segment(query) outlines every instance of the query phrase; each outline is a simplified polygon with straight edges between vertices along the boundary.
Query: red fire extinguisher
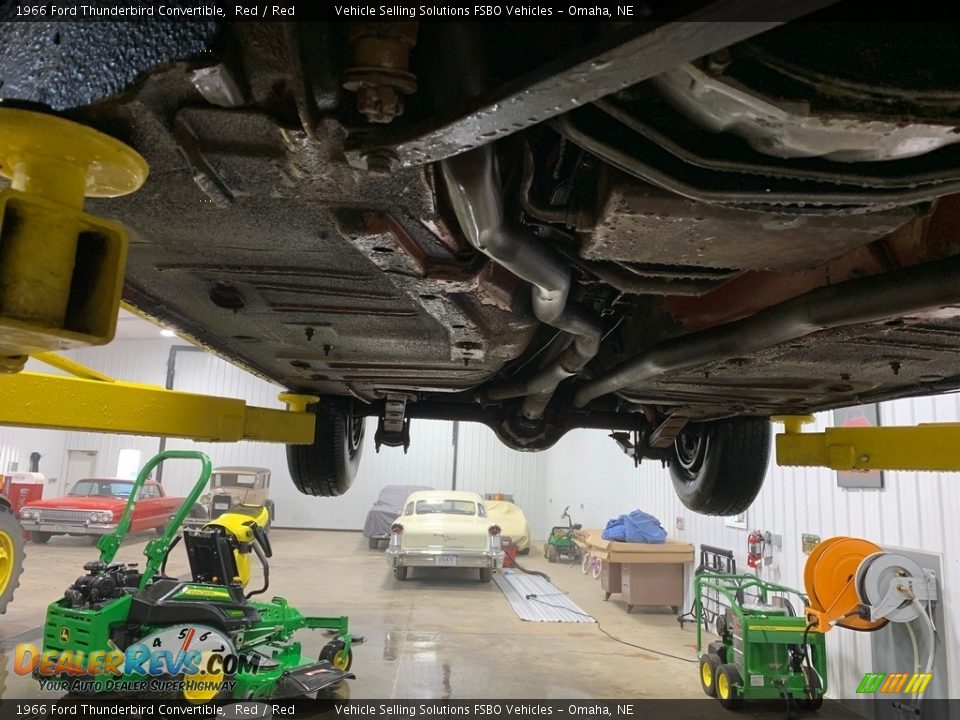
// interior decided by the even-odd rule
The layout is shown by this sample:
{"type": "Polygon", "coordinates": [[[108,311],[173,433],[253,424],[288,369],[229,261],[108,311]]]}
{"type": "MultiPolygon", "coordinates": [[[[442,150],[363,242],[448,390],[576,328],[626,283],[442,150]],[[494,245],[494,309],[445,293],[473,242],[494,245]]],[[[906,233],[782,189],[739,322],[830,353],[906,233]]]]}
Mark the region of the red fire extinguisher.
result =
{"type": "Polygon", "coordinates": [[[747,563],[748,567],[756,569],[762,565],[763,561],[763,551],[764,541],[762,532],[758,530],[754,530],[747,537],[748,550],[747,555],[747,563]]]}

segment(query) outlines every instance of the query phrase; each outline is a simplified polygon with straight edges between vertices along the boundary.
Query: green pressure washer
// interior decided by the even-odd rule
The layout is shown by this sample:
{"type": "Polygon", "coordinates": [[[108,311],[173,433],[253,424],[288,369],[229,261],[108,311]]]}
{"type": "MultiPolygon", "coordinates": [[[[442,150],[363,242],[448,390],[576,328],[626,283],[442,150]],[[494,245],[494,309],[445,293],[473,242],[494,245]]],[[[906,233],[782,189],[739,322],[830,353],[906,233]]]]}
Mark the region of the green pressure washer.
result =
{"type": "Polygon", "coordinates": [[[792,595],[801,609],[808,604],[806,597],[796,590],[764,581],[753,575],[703,573],[697,575],[694,582],[700,679],[702,688],[707,695],[717,698],[725,708],[734,709],[745,699],[792,699],[801,709],[816,710],[821,706],[826,689],[826,657],[824,636],[793,611],[792,595]],[[716,593],[728,608],[717,620],[717,632],[720,638],[703,649],[703,597],[705,592],[716,593]]]}
{"type": "Polygon", "coordinates": [[[48,608],[43,637],[43,652],[32,670],[37,678],[68,680],[70,692],[178,696],[197,702],[221,699],[308,697],[351,677],[352,649],[347,617],[307,617],[278,596],[267,602],[250,599],[268,590],[271,549],[266,530],[268,515],[262,507],[238,506],[197,530],[180,529],[210,479],[211,460],[198,451],[165,451],[152,458],[138,474],[116,530],[99,539],[100,559],[83,565],[85,572],[48,608]],[[162,535],[145,545],[145,568],[140,572],[135,564],[112,563],[128,530],[141,488],[156,466],[168,459],[193,459],[201,462],[202,471],[191,493],[168,523],[162,535]],[[322,629],[334,635],[316,659],[303,656],[300,643],[291,639],[299,629],[322,629]],[[185,580],[165,575],[168,554],[182,540],[188,556],[192,578],[185,580]],[[263,567],[264,587],[247,592],[250,556],[255,555],[263,567]]]}

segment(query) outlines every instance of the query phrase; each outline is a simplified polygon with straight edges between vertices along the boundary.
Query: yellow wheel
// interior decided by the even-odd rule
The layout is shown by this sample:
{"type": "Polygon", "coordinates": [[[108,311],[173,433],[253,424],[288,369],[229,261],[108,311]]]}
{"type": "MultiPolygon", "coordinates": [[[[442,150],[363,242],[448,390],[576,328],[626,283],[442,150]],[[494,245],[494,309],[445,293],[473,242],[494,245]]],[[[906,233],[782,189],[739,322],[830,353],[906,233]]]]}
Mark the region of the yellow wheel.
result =
{"type": "MultiPolygon", "coordinates": [[[[195,674],[183,676],[184,686],[183,695],[184,699],[193,704],[204,704],[217,698],[223,688],[225,676],[221,666],[216,672],[209,672],[202,670],[195,674]]],[[[204,668],[209,667],[209,661],[213,653],[205,650],[201,656],[199,667],[204,668]]]]}
{"type": "Polygon", "coordinates": [[[24,562],[24,547],[23,530],[13,513],[5,504],[0,504],[0,613],[4,612],[8,603],[12,600],[14,592],[18,585],[24,562]]]}
{"type": "Polygon", "coordinates": [[[341,640],[335,640],[326,644],[321,651],[319,659],[328,661],[335,670],[347,672],[351,667],[353,655],[352,649],[345,649],[345,643],[341,640]]]}
{"type": "Polygon", "coordinates": [[[711,697],[715,697],[717,693],[716,686],[716,670],[722,663],[718,655],[710,653],[702,655],[699,662],[701,686],[705,694],[711,697]]]}
{"type": "Polygon", "coordinates": [[[740,674],[736,666],[729,664],[723,664],[718,667],[715,674],[716,696],[721,705],[728,709],[734,709],[740,705],[742,699],[740,695],[740,688],[742,681],[740,674]]]}

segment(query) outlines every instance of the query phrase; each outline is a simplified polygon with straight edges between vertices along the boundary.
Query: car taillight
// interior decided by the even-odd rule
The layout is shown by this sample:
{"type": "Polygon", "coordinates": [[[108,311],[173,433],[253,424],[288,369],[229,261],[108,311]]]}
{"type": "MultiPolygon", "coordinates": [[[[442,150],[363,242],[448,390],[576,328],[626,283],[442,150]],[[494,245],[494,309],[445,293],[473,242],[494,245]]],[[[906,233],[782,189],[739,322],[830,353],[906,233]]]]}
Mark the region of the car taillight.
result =
{"type": "Polygon", "coordinates": [[[402,533],[404,528],[403,528],[402,524],[398,523],[394,523],[391,527],[391,534],[398,535],[402,533]]]}
{"type": "Polygon", "coordinates": [[[497,525],[493,525],[489,527],[488,531],[491,536],[496,536],[500,534],[502,529],[497,525]]]}

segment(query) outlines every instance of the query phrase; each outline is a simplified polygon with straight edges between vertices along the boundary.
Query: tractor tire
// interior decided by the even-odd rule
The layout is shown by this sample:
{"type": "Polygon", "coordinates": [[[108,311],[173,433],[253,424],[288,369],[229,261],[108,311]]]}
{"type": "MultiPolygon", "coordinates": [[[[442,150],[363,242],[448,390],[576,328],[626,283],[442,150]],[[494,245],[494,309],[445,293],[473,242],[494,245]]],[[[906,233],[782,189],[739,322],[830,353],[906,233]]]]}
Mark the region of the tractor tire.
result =
{"type": "Polygon", "coordinates": [[[309,408],[315,413],[315,438],[311,445],[287,445],[288,468],[295,485],[301,493],[314,496],[330,497],[343,495],[351,486],[356,475],[363,449],[365,418],[354,416],[352,399],[326,396],[320,403],[309,408]]]}
{"type": "Polygon", "coordinates": [[[723,664],[720,658],[716,655],[712,653],[706,653],[699,659],[699,664],[701,687],[705,694],[710,697],[716,697],[717,693],[716,688],[716,670],[723,664]]]}
{"type": "Polygon", "coordinates": [[[341,640],[334,640],[329,642],[322,648],[319,656],[319,660],[324,661],[328,661],[334,669],[346,672],[351,669],[353,656],[352,648],[344,653],[345,643],[341,640]]]}
{"type": "Polygon", "coordinates": [[[823,696],[821,691],[822,685],[819,676],[810,668],[804,666],[803,671],[807,686],[810,691],[805,697],[797,698],[797,704],[800,709],[806,711],[816,711],[820,709],[823,703],[823,696]]]}
{"type": "Polygon", "coordinates": [[[707,650],[708,654],[713,654],[720,658],[721,664],[727,662],[727,645],[722,641],[714,641],[709,644],[707,650]]]}
{"type": "Polygon", "coordinates": [[[552,544],[548,544],[545,549],[545,554],[547,559],[550,563],[554,563],[558,562],[558,551],[556,546],[552,544]]]}
{"type": "Polygon", "coordinates": [[[712,422],[690,423],[676,438],[671,452],[670,469],[676,494],[686,507],[701,514],[731,516],[740,514],[750,506],[761,489],[766,474],[771,444],[770,424],[766,418],[750,417],[736,417],[712,422]]]}
{"type": "Polygon", "coordinates": [[[492,581],[493,573],[492,568],[480,568],[479,570],[480,582],[488,583],[492,581]]]}
{"type": "Polygon", "coordinates": [[[733,710],[740,706],[742,699],[741,691],[742,683],[742,678],[736,666],[732,664],[722,664],[717,668],[715,676],[716,696],[721,705],[728,710],[733,710]]]}
{"type": "Polygon", "coordinates": [[[4,613],[8,604],[12,601],[14,593],[18,585],[23,569],[25,555],[24,546],[24,532],[13,512],[4,502],[0,502],[0,614],[4,613]]]}
{"type": "Polygon", "coordinates": [[[40,544],[47,544],[52,537],[52,533],[46,532],[30,531],[30,540],[35,543],[40,544]]]}

